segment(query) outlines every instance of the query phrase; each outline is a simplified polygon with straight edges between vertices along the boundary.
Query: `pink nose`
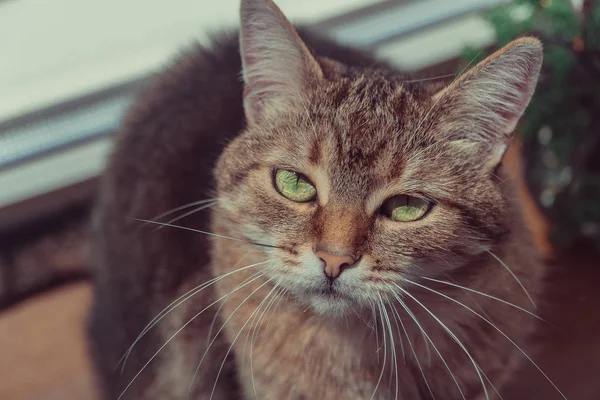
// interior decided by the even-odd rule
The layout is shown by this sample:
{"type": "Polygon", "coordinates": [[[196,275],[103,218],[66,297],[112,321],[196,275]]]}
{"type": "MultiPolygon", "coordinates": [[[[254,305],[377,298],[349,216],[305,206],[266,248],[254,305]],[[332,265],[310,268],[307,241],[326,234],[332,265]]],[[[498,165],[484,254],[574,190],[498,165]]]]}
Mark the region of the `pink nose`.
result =
{"type": "Polygon", "coordinates": [[[332,281],[338,277],[344,269],[349,267],[357,261],[354,258],[348,255],[341,255],[333,254],[323,250],[315,251],[315,255],[323,262],[324,274],[332,281]]]}

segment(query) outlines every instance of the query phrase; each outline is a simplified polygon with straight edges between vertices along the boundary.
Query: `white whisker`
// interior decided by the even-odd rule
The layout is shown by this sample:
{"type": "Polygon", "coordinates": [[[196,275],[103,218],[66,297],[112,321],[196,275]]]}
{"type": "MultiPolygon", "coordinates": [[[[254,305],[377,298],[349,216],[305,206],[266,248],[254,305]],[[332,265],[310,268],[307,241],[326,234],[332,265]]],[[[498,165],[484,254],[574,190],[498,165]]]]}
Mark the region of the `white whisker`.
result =
{"type": "Polygon", "coordinates": [[[121,370],[122,374],[127,360],[135,345],[140,341],[142,337],[167,315],[177,307],[209,286],[233,274],[271,262],[271,259],[263,262],[252,264],[211,279],[199,285],[182,295],[171,303],[160,312],[150,321],[134,341],[121,358],[115,367],[115,370],[122,361],[123,364],[121,370]]]}
{"type": "MultiPolygon", "coordinates": [[[[120,400],[129,388],[146,368],[167,345],[184,329],[200,315],[209,308],[231,294],[229,293],[219,298],[204,308],[196,314],[174,333],[151,357],[142,367],[129,383],[123,390],[117,399],[120,400]]],[[[259,278],[263,275],[261,275],[241,286],[236,290],[240,289],[254,280],[259,278]]]]}
{"type": "Polygon", "coordinates": [[[483,320],[499,332],[503,336],[521,352],[555,389],[565,400],[567,400],[566,396],[565,396],[536,363],[532,360],[530,356],[525,353],[512,339],[499,328],[494,324],[480,314],[475,311],[469,307],[465,305],[459,301],[451,297],[425,286],[412,281],[406,280],[408,282],[412,284],[434,293],[447,299],[457,304],[471,312],[483,320]]]}
{"type": "MultiPolygon", "coordinates": [[[[275,305],[273,312],[270,317],[265,326],[265,330],[267,330],[270,323],[272,319],[275,314],[275,311],[279,305],[280,302],[282,298],[284,298],[288,290],[282,287],[282,290],[278,300],[276,304],[275,305]]],[[[287,298],[286,300],[286,305],[287,303],[287,298]]]]}
{"type": "MultiPolygon", "coordinates": [[[[205,204],[204,204],[185,213],[166,222],[165,224],[173,224],[173,223],[193,214],[205,209],[208,208],[215,206],[218,202],[219,201],[215,201],[205,204]]],[[[157,230],[161,229],[165,227],[165,225],[163,225],[156,228],[157,230]]]]}
{"type": "Polygon", "coordinates": [[[378,331],[378,325],[376,315],[376,311],[374,307],[372,306],[371,305],[373,320],[374,324],[373,325],[375,329],[377,355],[378,359],[378,363],[379,361],[379,351],[380,349],[378,331]]]}
{"type": "Polygon", "coordinates": [[[184,209],[202,204],[212,202],[214,202],[218,200],[218,198],[208,198],[210,199],[206,199],[189,203],[185,205],[175,208],[163,213],[158,215],[151,219],[155,220],[158,220],[162,218],[178,211],[184,210],[184,209]]]}
{"type": "Polygon", "coordinates": [[[278,246],[274,246],[266,244],[252,242],[228,236],[213,233],[188,227],[166,223],[137,218],[130,218],[137,221],[138,221],[147,223],[175,228],[203,234],[214,237],[226,239],[259,246],[275,248],[278,246]]]}
{"type": "MultiPolygon", "coordinates": [[[[423,335],[429,342],[449,373],[455,384],[463,400],[466,400],[461,388],[455,376],[452,372],[449,366],[439,350],[425,330],[419,322],[415,315],[403,301],[395,293],[394,296],[401,306],[405,311],[411,318],[415,323],[423,335]]],[[[432,397],[434,396],[426,380],[425,381],[432,397]]],[[[423,376],[425,380],[425,377],[423,371],[422,372],[423,376]]]]}
{"type": "Polygon", "coordinates": [[[455,77],[458,75],[454,74],[447,74],[445,75],[437,76],[433,77],[416,79],[410,80],[405,80],[400,83],[415,83],[427,81],[442,79],[450,77],[455,77]]]}
{"type": "Polygon", "coordinates": [[[265,311],[255,326],[251,341],[250,348],[250,367],[251,377],[255,398],[258,398],[254,376],[253,361],[253,350],[255,345],[254,342],[256,337],[258,324],[269,308],[271,304],[273,304],[275,299],[277,299],[277,302],[271,316],[267,322],[265,329],[267,329],[269,324],[282,297],[284,292],[285,292],[285,288],[282,288],[276,292],[272,299],[267,305],[265,311]]]}
{"type": "MultiPolygon", "coordinates": [[[[381,382],[384,372],[386,366],[387,358],[387,336],[386,331],[382,326],[383,338],[383,342],[384,350],[382,368],[376,385],[370,400],[373,400],[381,382]]],[[[379,302],[377,305],[379,310],[380,315],[382,318],[382,322],[383,324],[382,308],[382,304],[381,299],[380,297],[379,302]]]]}
{"type": "MultiPolygon", "coordinates": [[[[208,345],[199,362],[192,377],[189,387],[188,393],[191,391],[194,381],[204,360],[208,354],[209,351],[212,346],[221,332],[222,332],[226,325],[236,313],[243,305],[253,294],[272,280],[274,278],[270,278],[250,293],[231,313],[228,317],[223,323],[219,330],[216,332],[214,337],[208,345]]],[[[225,296],[227,297],[240,288],[236,288],[225,296]]],[[[241,287],[245,286],[245,284],[240,286],[241,287]]],[[[254,279],[248,282],[248,283],[253,281],[254,279]]]]}
{"type": "MultiPolygon", "coordinates": [[[[245,361],[246,349],[251,337],[253,338],[256,332],[256,329],[261,320],[264,316],[270,306],[275,299],[278,291],[276,291],[269,301],[265,305],[265,307],[260,315],[256,315],[256,316],[251,323],[246,336],[246,340],[242,352],[243,358],[242,365],[245,361]]],[[[261,303],[258,308],[259,311],[262,307],[262,303],[261,303]]]]}
{"type": "Polygon", "coordinates": [[[375,329],[372,325],[371,323],[366,320],[353,308],[351,304],[348,305],[348,306],[361,321],[364,322],[367,327],[368,328],[373,331],[375,331],[375,329]]]}
{"type": "Polygon", "coordinates": [[[499,257],[489,250],[485,250],[493,257],[509,272],[514,279],[520,286],[535,308],[538,308],[533,300],[533,299],[528,292],[522,283],[516,275],[499,257]]]}
{"type": "Polygon", "coordinates": [[[544,319],[533,313],[525,309],[514,304],[497,297],[466,287],[456,284],[448,282],[426,277],[421,277],[421,279],[427,280],[451,286],[465,290],[495,300],[524,312],[544,322],[546,322],[544,319]]]}
{"type": "Polygon", "coordinates": [[[404,351],[402,336],[400,332],[400,327],[398,323],[399,314],[397,319],[396,314],[398,313],[397,312],[392,306],[392,316],[394,320],[396,327],[397,331],[399,334],[398,336],[400,341],[401,351],[402,356],[403,360],[403,363],[406,364],[406,360],[405,349],[404,351]]]}
{"type": "MultiPolygon", "coordinates": [[[[232,341],[230,346],[225,355],[221,364],[210,395],[209,400],[212,400],[217,384],[218,380],[228,356],[230,353],[237,339],[248,323],[260,308],[260,305],[252,313],[248,318],[232,341]]],[[[265,297],[260,304],[263,304],[271,295],[275,290],[281,282],[281,278],[273,287],[269,293],[265,297]]],[[[250,298],[256,291],[260,289],[275,278],[271,278],[265,282],[251,293],[242,303],[242,304],[250,298]]]]}
{"type": "MultiPolygon", "coordinates": [[[[485,396],[486,400],[489,400],[489,396],[486,385],[483,381],[482,374],[485,375],[466,348],[458,338],[439,318],[422,303],[411,294],[407,291],[398,285],[394,284],[399,290],[414,301],[427,312],[430,316],[434,318],[438,323],[459,346],[467,356],[470,360],[473,365],[481,383],[485,396]]],[[[410,282],[406,278],[405,281],[410,282]]]]}
{"type": "MultiPolygon", "coordinates": [[[[211,335],[215,324],[219,314],[221,310],[224,306],[227,299],[225,299],[219,306],[211,322],[207,336],[207,340],[206,345],[207,343],[207,346],[211,339],[211,335]]],[[[246,258],[251,251],[247,251],[234,265],[231,269],[236,270],[238,265],[246,258]]],[[[257,274],[261,272],[259,271],[254,274],[248,277],[243,281],[240,283],[242,284],[244,283],[255,276],[257,274]]]]}
{"type": "Polygon", "coordinates": [[[386,309],[380,294],[378,294],[379,299],[382,305],[383,315],[386,321],[389,334],[390,334],[390,341],[392,352],[391,351],[392,356],[395,374],[395,394],[394,399],[398,399],[399,389],[399,382],[398,371],[397,358],[393,332],[389,316],[386,309]]]}
{"type": "MultiPolygon", "coordinates": [[[[227,296],[220,304],[214,315],[210,325],[208,334],[207,335],[207,339],[206,344],[208,347],[210,342],[216,338],[217,334],[214,335],[216,336],[211,338],[214,325],[221,311],[228,299],[227,296]]],[[[257,272],[248,277],[238,285],[235,287],[237,288],[251,279],[264,272],[260,271],[257,271],[257,272]]]]}

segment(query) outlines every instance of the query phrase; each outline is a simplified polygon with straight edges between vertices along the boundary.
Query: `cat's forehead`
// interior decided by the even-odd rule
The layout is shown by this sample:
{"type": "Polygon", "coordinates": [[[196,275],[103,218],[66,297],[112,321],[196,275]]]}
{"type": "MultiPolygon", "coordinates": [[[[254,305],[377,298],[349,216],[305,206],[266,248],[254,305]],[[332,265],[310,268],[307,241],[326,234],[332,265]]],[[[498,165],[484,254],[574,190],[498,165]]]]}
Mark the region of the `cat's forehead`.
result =
{"type": "Polygon", "coordinates": [[[356,73],[338,77],[318,86],[314,90],[315,99],[314,106],[327,107],[340,113],[354,114],[359,113],[367,113],[373,116],[392,118],[413,110],[415,106],[419,106],[426,101],[429,96],[424,86],[417,86],[405,83],[399,77],[377,70],[371,71],[367,70],[360,73],[356,73]]]}
{"type": "Polygon", "coordinates": [[[419,138],[404,134],[420,121],[431,103],[431,97],[423,88],[404,84],[401,80],[375,73],[369,73],[335,80],[316,89],[309,111],[329,130],[325,135],[334,136],[349,149],[359,147],[367,152],[382,151],[393,143],[400,144],[404,141],[413,141],[419,138]]]}
{"type": "Polygon", "coordinates": [[[415,130],[430,102],[427,96],[397,81],[378,76],[359,76],[352,79],[343,79],[333,83],[322,89],[313,103],[307,117],[312,115],[314,120],[309,122],[318,130],[317,135],[309,136],[307,152],[309,160],[312,164],[325,171],[335,189],[345,192],[366,192],[400,175],[408,152],[418,144],[420,138],[415,130]]]}

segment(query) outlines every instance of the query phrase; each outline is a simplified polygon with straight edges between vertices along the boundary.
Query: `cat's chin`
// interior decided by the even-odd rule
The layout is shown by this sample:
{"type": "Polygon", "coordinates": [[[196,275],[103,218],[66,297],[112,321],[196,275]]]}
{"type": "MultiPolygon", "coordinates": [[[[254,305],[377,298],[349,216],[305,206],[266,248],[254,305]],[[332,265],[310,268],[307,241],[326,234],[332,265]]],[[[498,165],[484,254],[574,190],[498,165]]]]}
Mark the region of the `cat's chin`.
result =
{"type": "Polygon", "coordinates": [[[350,304],[351,300],[348,298],[338,293],[335,293],[325,290],[321,292],[313,292],[304,299],[308,304],[314,313],[324,316],[331,317],[343,317],[349,313],[352,309],[350,304]]]}
{"type": "Polygon", "coordinates": [[[351,309],[349,305],[347,300],[336,298],[327,298],[319,296],[314,296],[309,299],[310,306],[315,313],[323,316],[332,317],[342,317],[346,315],[351,309]]]}

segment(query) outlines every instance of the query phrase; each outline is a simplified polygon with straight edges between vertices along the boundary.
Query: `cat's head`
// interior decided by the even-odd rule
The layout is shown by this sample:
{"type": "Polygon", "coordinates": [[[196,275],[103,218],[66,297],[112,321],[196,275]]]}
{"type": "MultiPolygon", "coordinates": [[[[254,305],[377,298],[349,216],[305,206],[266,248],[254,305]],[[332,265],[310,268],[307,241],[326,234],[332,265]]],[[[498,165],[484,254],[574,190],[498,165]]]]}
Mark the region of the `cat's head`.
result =
{"type": "Polygon", "coordinates": [[[502,185],[500,165],[516,124],[534,92],[542,58],[541,42],[531,38],[517,40],[458,77],[446,87],[437,91],[406,83],[381,71],[352,69],[312,54],[289,22],[270,0],[244,0],[242,4],[241,51],[245,86],[244,101],[247,124],[245,131],[227,147],[216,169],[220,207],[244,239],[275,247],[259,247],[272,262],[265,270],[268,276],[318,312],[335,316],[392,295],[408,276],[448,273],[475,261],[483,252],[507,239],[514,214],[502,185]]]}

